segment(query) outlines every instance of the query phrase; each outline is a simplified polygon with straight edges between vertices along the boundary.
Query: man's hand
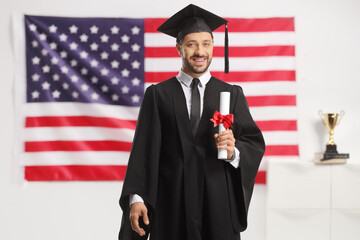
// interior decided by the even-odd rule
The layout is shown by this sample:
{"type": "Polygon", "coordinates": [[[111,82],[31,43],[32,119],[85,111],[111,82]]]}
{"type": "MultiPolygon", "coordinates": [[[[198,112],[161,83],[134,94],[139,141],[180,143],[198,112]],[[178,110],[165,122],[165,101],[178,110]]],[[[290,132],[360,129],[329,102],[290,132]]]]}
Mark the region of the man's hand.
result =
{"type": "Polygon", "coordinates": [[[148,212],[146,207],[144,203],[138,202],[134,203],[130,206],[130,216],[129,216],[131,224],[132,229],[136,232],[141,236],[144,236],[146,233],[144,229],[140,228],[139,223],[139,218],[140,216],[143,217],[143,220],[146,225],[149,225],[149,221],[147,213],[148,212]]]}
{"type": "Polygon", "coordinates": [[[235,139],[233,135],[233,133],[231,129],[227,129],[229,130],[222,131],[219,136],[219,134],[214,134],[214,136],[217,146],[218,149],[226,149],[227,151],[227,159],[231,159],[233,157],[235,144],[235,139]]]}

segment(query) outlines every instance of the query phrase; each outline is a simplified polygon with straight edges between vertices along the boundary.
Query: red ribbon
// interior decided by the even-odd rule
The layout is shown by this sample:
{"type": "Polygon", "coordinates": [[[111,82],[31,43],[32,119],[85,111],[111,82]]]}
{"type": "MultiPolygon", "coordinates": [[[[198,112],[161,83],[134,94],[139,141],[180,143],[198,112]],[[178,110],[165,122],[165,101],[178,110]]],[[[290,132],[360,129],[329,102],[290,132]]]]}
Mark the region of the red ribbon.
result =
{"type": "Polygon", "coordinates": [[[231,127],[231,123],[233,123],[233,114],[225,115],[223,115],[217,111],[215,111],[215,112],[212,119],[210,119],[213,123],[214,121],[214,127],[215,127],[220,124],[223,123],[226,130],[230,127],[231,127]]]}

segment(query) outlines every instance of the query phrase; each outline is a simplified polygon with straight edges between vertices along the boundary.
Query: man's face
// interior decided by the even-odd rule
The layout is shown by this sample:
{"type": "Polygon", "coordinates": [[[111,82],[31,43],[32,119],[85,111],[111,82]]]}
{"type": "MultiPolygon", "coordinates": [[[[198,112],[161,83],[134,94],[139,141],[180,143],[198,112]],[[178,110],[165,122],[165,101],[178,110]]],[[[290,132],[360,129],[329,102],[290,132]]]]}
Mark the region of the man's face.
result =
{"type": "Polygon", "coordinates": [[[207,32],[201,32],[197,33],[192,33],[187,35],[182,39],[181,44],[176,45],[178,51],[182,58],[182,70],[186,73],[193,77],[197,77],[201,76],[205,72],[206,72],[212,60],[213,46],[213,42],[212,35],[207,32]]]}

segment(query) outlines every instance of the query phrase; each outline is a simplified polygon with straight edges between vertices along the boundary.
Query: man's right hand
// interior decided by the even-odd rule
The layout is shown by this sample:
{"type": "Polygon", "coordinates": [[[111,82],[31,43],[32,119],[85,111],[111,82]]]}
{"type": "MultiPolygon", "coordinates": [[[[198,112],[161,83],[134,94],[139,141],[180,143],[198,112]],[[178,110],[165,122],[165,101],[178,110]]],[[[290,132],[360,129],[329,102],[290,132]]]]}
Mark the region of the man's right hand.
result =
{"type": "Polygon", "coordinates": [[[136,232],[141,236],[144,236],[146,233],[144,229],[140,228],[139,223],[139,219],[140,215],[142,217],[145,224],[148,225],[149,225],[149,219],[147,213],[148,212],[146,207],[144,203],[138,202],[131,204],[130,209],[130,216],[129,216],[131,224],[132,229],[136,232]]]}

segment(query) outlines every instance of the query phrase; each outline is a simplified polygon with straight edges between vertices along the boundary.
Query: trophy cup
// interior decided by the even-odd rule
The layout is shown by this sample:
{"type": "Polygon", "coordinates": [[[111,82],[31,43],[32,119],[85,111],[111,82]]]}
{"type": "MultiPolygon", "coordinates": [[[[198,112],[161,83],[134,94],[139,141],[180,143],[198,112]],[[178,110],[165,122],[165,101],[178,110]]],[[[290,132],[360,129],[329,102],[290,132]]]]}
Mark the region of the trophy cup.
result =
{"type": "Polygon", "coordinates": [[[329,160],[334,159],[341,159],[345,160],[349,158],[349,154],[343,153],[338,153],[337,150],[337,145],[335,144],[333,134],[334,136],[334,130],[335,126],[339,124],[345,112],[341,110],[340,114],[336,113],[326,113],[324,114],[322,110],[318,110],[320,111],[318,113],[324,124],[328,129],[329,131],[329,139],[326,145],[326,150],[321,161],[329,160]]]}

